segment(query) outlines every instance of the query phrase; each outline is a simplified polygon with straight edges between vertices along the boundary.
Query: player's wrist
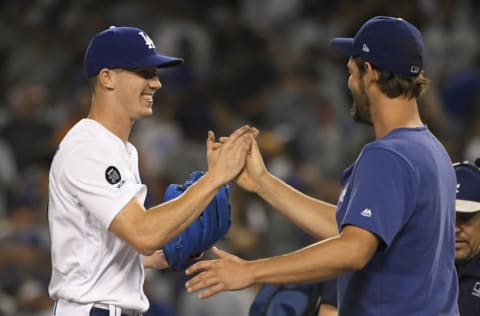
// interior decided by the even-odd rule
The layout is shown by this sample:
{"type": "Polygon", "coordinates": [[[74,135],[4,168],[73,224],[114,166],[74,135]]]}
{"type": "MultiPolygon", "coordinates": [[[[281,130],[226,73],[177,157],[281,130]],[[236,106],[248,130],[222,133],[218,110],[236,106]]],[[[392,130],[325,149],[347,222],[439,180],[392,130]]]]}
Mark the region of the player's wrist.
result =
{"type": "Polygon", "coordinates": [[[275,177],[270,173],[267,170],[256,178],[256,193],[261,197],[265,197],[268,193],[268,189],[271,185],[272,181],[274,181],[275,177]]]}
{"type": "Polygon", "coordinates": [[[262,265],[260,261],[256,260],[251,260],[253,261],[244,261],[245,267],[245,276],[249,283],[249,286],[257,284],[261,284],[265,283],[262,280],[263,275],[262,270],[262,265]]]}
{"type": "Polygon", "coordinates": [[[202,182],[203,182],[210,187],[215,190],[217,190],[228,182],[228,179],[227,179],[223,176],[211,171],[207,171],[202,178],[203,178],[202,182]]]}

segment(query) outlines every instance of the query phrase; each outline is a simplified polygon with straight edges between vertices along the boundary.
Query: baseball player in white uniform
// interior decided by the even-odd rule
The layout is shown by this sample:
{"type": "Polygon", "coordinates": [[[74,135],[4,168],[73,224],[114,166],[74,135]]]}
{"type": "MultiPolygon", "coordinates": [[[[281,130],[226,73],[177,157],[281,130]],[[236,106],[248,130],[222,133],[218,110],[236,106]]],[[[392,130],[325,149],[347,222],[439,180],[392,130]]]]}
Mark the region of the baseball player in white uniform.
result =
{"type": "Polygon", "coordinates": [[[161,86],[156,69],[170,67],[183,63],[181,59],[158,54],[154,44],[148,35],[138,28],[126,27],[112,27],[93,36],[85,55],[85,69],[92,88],[92,101],[88,117],[78,122],[64,137],[54,158],[50,169],[48,214],[52,245],[52,275],[48,290],[55,303],[53,314],[59,316],[114,315],[139,315],[149,309],[149,302],[143,291],[144,267],[164,268],[168,266],[160,249],[189,225],[202,211],[214,196],[219,188],[237,176],[243,167],[253,139],[258,131],[248,126],[243,126],[231,134],[222,146],[217,146],[213,132],[209,132],[207,139],[207,151],[208,171],[180,197],[146,210],[143,206],[147,189],[141,181],[138,168],[138,155],[135,148],[128,140],[131,128],[135,120],[151,115],[154,94],[161,86]]]}

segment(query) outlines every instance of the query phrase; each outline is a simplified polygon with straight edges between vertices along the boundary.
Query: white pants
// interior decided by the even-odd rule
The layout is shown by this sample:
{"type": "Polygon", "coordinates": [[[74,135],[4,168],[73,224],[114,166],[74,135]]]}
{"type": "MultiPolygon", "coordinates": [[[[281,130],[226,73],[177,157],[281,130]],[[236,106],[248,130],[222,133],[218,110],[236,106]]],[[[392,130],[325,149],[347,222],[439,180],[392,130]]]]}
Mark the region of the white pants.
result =
{"type": "MultiPolygon", "coordinates": [[[[85,304],[81,304],[60,299],[55,302],[53,313],[53,316],[90,316],[90,311],[94,305],[94,303],[85,304]]],[[[109,315],[112,316],[120,316],[122,312],[121,308],[117,306],[113,305],[108,305],[109,315]]]]}

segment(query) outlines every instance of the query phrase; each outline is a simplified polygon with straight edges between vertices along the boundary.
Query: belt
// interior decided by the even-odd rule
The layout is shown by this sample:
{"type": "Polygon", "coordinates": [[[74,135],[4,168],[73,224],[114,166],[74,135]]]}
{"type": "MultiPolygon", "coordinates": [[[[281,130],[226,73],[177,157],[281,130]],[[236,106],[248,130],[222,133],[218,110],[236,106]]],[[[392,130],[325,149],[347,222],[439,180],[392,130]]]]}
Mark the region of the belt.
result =
{"type": "MultiPolygon", "coordinates": [[[[120,312],[121,316],[142,316],[142,313],[140,312],[135,311],[118,307],[119,306],[115,306],[114,308],[116,312],[120,312]]],[[[99,309],[104,310],[108,312],[110,311],[112,305],[105,304],[101,303],[95,303],[92,309],[99,309]]]]}

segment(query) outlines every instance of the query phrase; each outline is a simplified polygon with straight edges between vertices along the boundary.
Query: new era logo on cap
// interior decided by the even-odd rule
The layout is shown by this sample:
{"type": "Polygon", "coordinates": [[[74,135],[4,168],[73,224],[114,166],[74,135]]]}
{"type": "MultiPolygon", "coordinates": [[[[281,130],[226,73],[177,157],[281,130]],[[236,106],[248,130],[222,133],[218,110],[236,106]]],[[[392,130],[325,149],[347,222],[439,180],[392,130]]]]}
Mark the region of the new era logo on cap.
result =
{"type": "Polygon", "coordinates": [[[84,62],[85,70],[88,78],[95,76],[104,68],[112,69],[119,68],[130,69],[152,67],[164,68],[176,66],[182,63],[183,59],[158,54],[154,43],[144,30],[132,27],[111,27],[94,36],[90,42],[85,53],[84,62]]]}

